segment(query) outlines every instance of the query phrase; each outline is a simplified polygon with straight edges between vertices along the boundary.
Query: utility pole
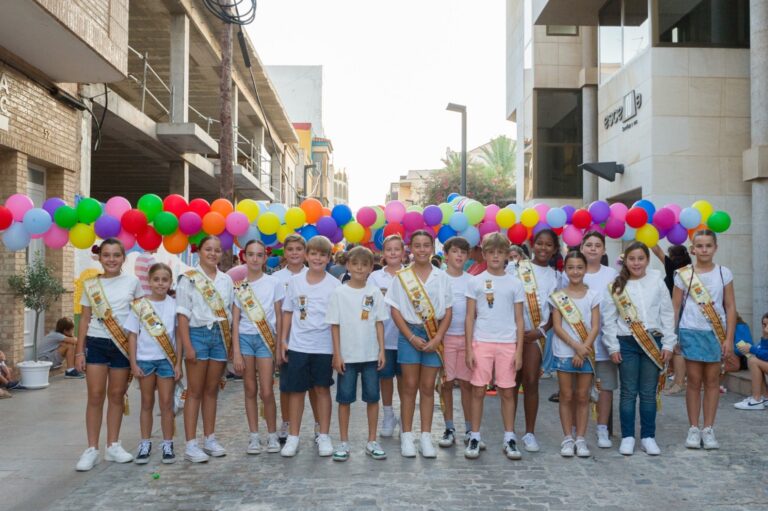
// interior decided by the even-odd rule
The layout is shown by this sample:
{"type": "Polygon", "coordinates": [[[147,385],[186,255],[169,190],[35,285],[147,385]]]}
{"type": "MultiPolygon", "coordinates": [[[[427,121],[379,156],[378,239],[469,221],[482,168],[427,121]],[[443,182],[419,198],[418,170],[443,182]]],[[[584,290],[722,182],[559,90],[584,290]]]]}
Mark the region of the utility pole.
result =
{"type": "Polygon", "coordinates": [[[220,172],[220,197],[233,201],[234,197],[233,168],[233,160],[234,156],[232,106],[231,98],[232,92],[232,57],[233,53],[232,32],[232,24],[222,21],[222,28],[220,36],[221,56],[220,95],[220,116],[221,130],[219,142],[220,172]]]}
{"type": "Polygon", "coordinates": [[[447,111],[457,112],[461,114],[461,171],[460,194],[466,198],[467,192],[467,144],[466,140],[467,136],[467,115],[466,106],[452,103],[449,103],[446,108],[447,111]]]}

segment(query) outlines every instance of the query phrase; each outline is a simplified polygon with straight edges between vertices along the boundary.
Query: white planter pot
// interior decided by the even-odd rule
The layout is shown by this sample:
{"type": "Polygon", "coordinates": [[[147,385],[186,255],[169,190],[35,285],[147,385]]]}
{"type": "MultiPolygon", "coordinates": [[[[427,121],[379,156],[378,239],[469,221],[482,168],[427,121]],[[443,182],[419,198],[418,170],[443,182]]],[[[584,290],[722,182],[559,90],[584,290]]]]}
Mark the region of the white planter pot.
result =
{"type": "Polygon", "coordinates": [[[49,372],[53,362],[47,361],[25,361],[18,364],[17,365],[21,373],[21,385],[28,389],[41,389],[49,386],[49,372]]]}

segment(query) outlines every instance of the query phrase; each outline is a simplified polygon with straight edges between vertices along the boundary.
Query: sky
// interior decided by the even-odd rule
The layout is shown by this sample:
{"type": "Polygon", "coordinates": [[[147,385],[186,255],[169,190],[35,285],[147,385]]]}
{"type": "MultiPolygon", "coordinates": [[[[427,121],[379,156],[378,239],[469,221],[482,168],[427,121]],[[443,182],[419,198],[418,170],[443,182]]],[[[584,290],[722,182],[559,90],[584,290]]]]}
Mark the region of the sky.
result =
{"type": "Polygon", "coordinates": [[[383,203],[390,184],[411,169],[439,168],[447,147],[459,151],[461,138],[460,115],[444,109],[449,102],[467,105],[468,115],[468,150],[476,147],[501,134],[514,138],[514,124],[506,120],[505,93],[505,3],[501,0],[392,0],[385,2],[362,0],[259,0],[256,20],[246,28],[264,65],[323,65],[323,124],[326,136],[333,142],[335,167],[347,169],[350,183],[350,205],[354,211],[363,206],[383,203]]]}

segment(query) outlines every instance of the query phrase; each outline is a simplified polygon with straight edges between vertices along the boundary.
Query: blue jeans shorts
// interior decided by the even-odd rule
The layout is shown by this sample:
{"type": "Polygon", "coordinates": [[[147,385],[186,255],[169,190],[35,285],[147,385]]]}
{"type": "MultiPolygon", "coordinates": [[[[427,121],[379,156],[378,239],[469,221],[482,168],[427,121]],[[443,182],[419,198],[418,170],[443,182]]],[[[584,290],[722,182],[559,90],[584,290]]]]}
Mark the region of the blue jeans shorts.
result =
{"type": "Polygon", "coordinates": [[[385,352],[385,365],[379,372],[379,378],[384,379],[391,379],[401,374],[401,367],[397,360],[398,356],[398,350],[386,349],[385,352]]]}
{"type": "Polygon", "coordinates": [[[242,356],[249,356],[259,358],[273,358],[273,355],[260,334],[239,334],[240,351],[242,356]]]}
{"type": "Polygon", "coordinates": [[[362,400],[367,403],[377,403],[380,397],[379,380],[379,375],[377,369],[377,362],[373,361],[371,362],[349,363],[345,364],[345,370],[344,374],[338,374],[336,398],[337,403],[342,404],[349,404],[356,401],[356,396],[358,375],[359,373],[362,385],[362,400]]]}
{"type": "Polygon", "coordinates": [[[714,332],[710,330],[699,330],[680,328],[678,338],[683,357],[687,360],[709,363],[720,363],[722,356],[722,348],[714,332]]]}
{"type": "MultiPolygon", "coordinates": [[[[416,350],[406,338],[400,333],[398,339],[397,362],[400,364],[419,364],[428,367],[442,367],[439,355],[435,352],[424,352],[416,350]]],[[[427,335],[423,325],[409,324],[408,325],[413,334],[426,340],[427,335]]]]}
{"type": "Polygon", "coordinates": [[[204,327],[200,327],[190,328],[190,340],[196,355],[195,358],[201,361],[210,360],[222,362],[226,362],[228,358],[222,335],[220,326],[217,322],[212,328],[204,327]]]}
{"type": "Polygon", "coordinates": [[[112,369],[130,369],[130,360],[119,350],[111,339],[87,336],[85,349],[86,357],[86,364],[99,365],[105,365],[112,369]]]}
{"type": "Polygon", "coordinates": [[[288,362],[283,364],[280,371],[280,392],[305,392],[314,387],[329,387],[333,385],[332,354],[313,354],[287,350],[288,362]]]}
{"type": "Polygon", "coordinates": [[[137,364],[144,374],[145,376],[149,376],[156,372],[158,378],[175,378],[175,373],[173,367],[167,359],[161,359],[157,360],[137,360],[137,364]]]}
{"type": "Polygon", "coordinates": [[[573,357],[555,357],[553,359],[553,369],[562,372],[584,374],[592,374],[593,370],[591,362],[588,358],[584,362],[581,367],[577,368],[573,366],[573,357]]]}

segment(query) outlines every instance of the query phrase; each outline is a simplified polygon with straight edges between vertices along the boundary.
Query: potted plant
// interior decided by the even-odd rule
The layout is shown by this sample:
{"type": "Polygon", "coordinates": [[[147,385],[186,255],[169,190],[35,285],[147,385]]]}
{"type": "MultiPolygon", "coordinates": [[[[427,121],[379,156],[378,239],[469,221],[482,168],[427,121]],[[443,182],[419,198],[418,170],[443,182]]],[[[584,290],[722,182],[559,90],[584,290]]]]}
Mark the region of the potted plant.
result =
{"type": "Polygon", "coordinates": [[[33,360],[17,364],[21,372],[21,385],[26,388],[35,389],[44,388],[49,385],[48,380],[49,371],[52,364],[50,361],[38,361],[37,343],[38,337],[40,316],[45,311],[66,291],[60,281],[56,279],[51,268],[45,265],[42,257],[38,255],[31,264],[27,266],[22,274],[11,276],[8,280],[9,286],[16,296],[20,296],[23,300],[25,307],[34,311],[35,315],[33,333],[33,360]]]}

